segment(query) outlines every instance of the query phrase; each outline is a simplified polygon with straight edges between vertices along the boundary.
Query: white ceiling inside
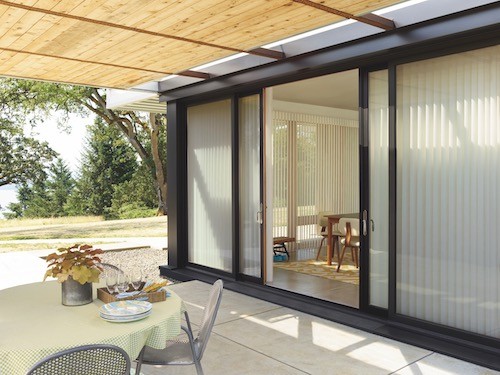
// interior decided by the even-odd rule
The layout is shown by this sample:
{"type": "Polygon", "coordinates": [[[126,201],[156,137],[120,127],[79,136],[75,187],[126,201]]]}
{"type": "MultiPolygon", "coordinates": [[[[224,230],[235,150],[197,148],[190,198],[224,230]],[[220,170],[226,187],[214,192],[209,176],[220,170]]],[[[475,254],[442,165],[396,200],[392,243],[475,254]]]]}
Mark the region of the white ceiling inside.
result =
{"type": "Polygon", "coordinates": [[[359,106],[358,91],[358,69],[347,71],[281,85],[273,86],[273,98],[277,100],[336,108],[355,110],[357,111],[359,106]]]}

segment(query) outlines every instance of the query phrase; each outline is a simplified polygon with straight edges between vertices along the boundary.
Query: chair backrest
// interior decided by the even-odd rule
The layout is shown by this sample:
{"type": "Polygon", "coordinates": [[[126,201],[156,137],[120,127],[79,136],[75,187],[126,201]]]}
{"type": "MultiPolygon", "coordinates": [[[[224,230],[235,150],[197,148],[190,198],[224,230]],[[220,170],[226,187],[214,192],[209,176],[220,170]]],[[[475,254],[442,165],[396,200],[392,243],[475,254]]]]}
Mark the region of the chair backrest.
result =
{"type": "Polygon", "coordinates": [[[213,285],[210,292],[207,304],[205,307],[203,316],[198,335],[195,341],[198,351],[197,349],[198,358],[201,360],[205,348],[213,327],[220,304],[222,296],[223,286],[223,281],[219,279],[213,285]]]}
{"type": "Polygon", "coordinates": [[[99,375],[129,375],[131,364],[128,354],[122,349],[112,345],[97,344],[93,345],[86,345],[73,348],[62,351],[49,356],[35,364],[26,375],[53,375],[57,374],[72,375],[82,375],[86,374],[99,375]]]}
{"type": "Polygon", "coordinates": [[[345,236],[347,233],[347,223],[350,223],[351,235],[355,237],[359,237],[360,235],[359,219],[355,218],[340,218],[339,223],[338,227],[341,234],[345,236]]]}
{"type": "Polygon", "coordinates": [[[318,213],[317,220],[317,231],[318,235],[322,235],[322,231],[327,227],[328,223],[328,218],[325,217],[325,215],[335,214],[334,212],[330,211],[321,211],[318,213]]]}

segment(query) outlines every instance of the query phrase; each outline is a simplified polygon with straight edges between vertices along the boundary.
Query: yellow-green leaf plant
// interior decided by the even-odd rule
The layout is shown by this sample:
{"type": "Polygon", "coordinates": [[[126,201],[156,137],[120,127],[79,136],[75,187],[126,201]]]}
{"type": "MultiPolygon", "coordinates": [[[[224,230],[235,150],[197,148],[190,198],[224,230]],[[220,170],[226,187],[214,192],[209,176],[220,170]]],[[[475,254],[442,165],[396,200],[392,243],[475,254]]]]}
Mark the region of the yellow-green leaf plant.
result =
{"type": "Polygon", "coordinates": [[[100,265],[101,260],[98,255],[104,252],[100,249],[94,249],[92,245],[82,245],[76,244],[70,247],[57,249],[57,253],[53,253],[47,256],[46,260],[48,263],[47,270],[45,274],[44,281],[48,277],[53,277],[58,279],[61,283],[67,280],[69,276],[82,285],[88,282],[98,282],[101,269],[100,265]]]}

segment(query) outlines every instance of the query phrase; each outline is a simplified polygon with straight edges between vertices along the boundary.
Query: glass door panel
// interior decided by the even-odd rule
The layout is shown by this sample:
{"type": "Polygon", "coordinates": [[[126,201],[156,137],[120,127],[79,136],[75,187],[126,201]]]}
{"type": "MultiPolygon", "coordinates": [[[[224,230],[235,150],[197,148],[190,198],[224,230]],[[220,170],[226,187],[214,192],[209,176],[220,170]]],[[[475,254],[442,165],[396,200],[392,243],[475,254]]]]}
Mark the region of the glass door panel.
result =
{"type": "Polygon", "coordinates": [[[369,151],[369,179],[370,183],[369,204],[369,237],[370,241],[369,252],[369,305],[388,309],[389,232],[388,234],[389,222],[388,210],[389,204],[389,131],[388,110],[389,106],[388,99],[388,70],[382,70],[369,73],[369,151]]]}
{"type": "Polygon", "coordinates": [[[239,164],[240,228],[240,274],[261,278],[262,230],[263,214],[262,210],[261,157],[261,120],[260,95],[253,95],[239,99],[239,164]]]}
{"type": "Polygon", "coordinates": [[[189,107],[187,113],[188,126],[187,130],[188,142],[187,152],[188,180],[188,257],[189,262],[230,272],[232,271],[232,232],[233,228],[232,211],[232,186],[231,115],[231,100],[226,100],[189,107]]]}

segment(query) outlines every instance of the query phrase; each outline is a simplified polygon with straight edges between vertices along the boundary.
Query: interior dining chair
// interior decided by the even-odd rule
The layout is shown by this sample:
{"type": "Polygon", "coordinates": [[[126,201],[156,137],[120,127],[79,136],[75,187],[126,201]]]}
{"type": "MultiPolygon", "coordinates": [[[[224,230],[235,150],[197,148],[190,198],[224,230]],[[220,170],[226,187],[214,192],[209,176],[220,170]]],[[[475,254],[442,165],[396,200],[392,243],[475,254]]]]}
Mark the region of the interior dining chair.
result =
{"type": "Polygon", "coordinates": [[[49,356],[43,359],[37,363],[28,371],[27,375],[53,375],[57,374],[72,375],[130,375],[131,362],[127,353],[122,349],[114,345],[96,344],[94,345],[86,345],[64,350],[49,356]]]}
{"type": "MultiPolygon", "coordinates": [[[[328,211],[322,211],[318,213],[317,220],[317,231],[318,235],[323,237],[321,241],[317,251],[316,260],[318,260],[320,256],[322,247],[324,242],[328,235],[327,231],[328,219],[324,216],[327,215],[334,214],[334,212],[328,211]]],[[[332,229],[332,236],[342,236],[338,229],[336,224],[332,229]]],[[[334,256],[335,248],[336,243],[334,246],[332,256],[334,256]]]]}
{"type": "Polygon", "coordinates": [[[201,360],[213,327],[220,304],[222,295],[223,285],[222,280],[217,280],[211,288],[207,305],[206,305],[200,327],[197,336],[195,337],[191,326],[188,313],[185,311],[186,326],[182,325],[181,327],[185,334],[179,336],[175,339],[167,341],[166,348],[160,350],[145,346],[142,350],[137,359],[137,365],[135,373],[140,374],[142,364],[153,365],[190,365],[194,364],[198,375],[203,375],[203,370],[201,364],[201,360]]]}
{"type": "Polygon", "coordinates": [[[360,247],[360,240],[359,219],[353,218],[340,218],[338,227],[340,232],[342,236],[340,241],[342,248],[339,258],[339,264],[338,262],[337,272],[339,272],[345,254],[346,248],[350,248],[352,258],[357,268],[359,268],[358,256],[358,252],[360,247]]]}

